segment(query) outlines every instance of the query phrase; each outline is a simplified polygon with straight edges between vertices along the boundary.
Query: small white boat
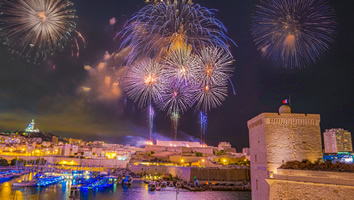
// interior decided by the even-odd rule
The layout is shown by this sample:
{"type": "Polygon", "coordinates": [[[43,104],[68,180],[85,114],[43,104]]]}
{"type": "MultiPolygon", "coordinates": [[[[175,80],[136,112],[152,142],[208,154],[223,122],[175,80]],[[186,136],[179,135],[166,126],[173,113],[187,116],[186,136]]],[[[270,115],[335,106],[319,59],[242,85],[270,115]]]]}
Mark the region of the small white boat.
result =
{"type": "Polygon", "coordinates": [[[169,182],[168,186],[170,187],[174,187],[174,183],[172,182],[173,181],[169,182]]]}
{"type": "Polygon", "coordinates": [[[160,185],[156,187],[156,191],[161,191],[161,186],[160,185]]]}
{"type": "Polygon", "coordinates": [[[23,181],[19,182],[14,182],[12,185],[15,187],[37,187],[37,181],[23,181]]]}

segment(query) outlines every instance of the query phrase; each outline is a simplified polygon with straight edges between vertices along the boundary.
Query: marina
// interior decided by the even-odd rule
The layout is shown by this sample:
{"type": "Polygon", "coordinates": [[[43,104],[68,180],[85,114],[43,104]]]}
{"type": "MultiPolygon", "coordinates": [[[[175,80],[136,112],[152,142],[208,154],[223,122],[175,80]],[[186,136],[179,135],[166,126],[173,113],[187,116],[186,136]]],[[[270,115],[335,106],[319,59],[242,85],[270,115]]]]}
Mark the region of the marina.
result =
{"type": "Polygon", "coordinates": [[[135,179],[128,184],[124,184],[123,181],[115,180],[110,176],[99,176],[95,178],[81,178],[83,177],[87,177],[87,173],[73,173],[73,178],[66,178],[60,179],[48,176],[46,177],[42,175],[36,177],[36,173],[31,172],[24,175],[0,182],[0,199],[4,200],[21,199],[93,199],[91,198],[100,199],[158,199],[193,199],[197,197],[204,199],[222,199],[249,200],[251,195],[249,191],[214,191],[192,192],[184,188],[169,187],[167,182],[162,182],[156,186],[155,190],[151,190],[148,184],[141,179],[135,179]],[[29,180],[26,182],[20,182],[28,184],[19,186],[15,184],[22,180],[29,180]],[[48,184],[40,184],[44,182],[48,182],[48,184]],[[38,185],[30,185],[35,183],[38,185]],[[160,190],[156,190],[159,186],[160,190]],[[52,180],[53,182],[49,184],[52,180]]]}

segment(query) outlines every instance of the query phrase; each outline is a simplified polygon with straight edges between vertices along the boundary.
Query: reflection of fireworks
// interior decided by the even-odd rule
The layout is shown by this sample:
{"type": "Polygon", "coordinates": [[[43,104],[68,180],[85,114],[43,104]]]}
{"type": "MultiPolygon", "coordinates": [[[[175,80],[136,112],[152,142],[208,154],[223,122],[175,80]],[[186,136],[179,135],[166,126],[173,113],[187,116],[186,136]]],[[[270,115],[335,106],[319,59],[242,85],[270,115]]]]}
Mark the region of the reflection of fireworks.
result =
{"type": "Polygon", "coordinates": [[[162,65],[150,59],[146,59],[134,64],[134,65],[129,68],[126,74],[123,78],[123,83],[126,93],[134,102],[138,102],[139,107],[142,108],[146,106],[147,104],[151,104],[153,99],[154,102],[158,102],[161,98],[161,93],[163,84],[163,80],[161,76],[162,72],[162,65]]]}
{"type": "MultiPolygon", "coordinates": [[[[20,1],[4,0],[0,6],[1,19],[0,24],[1,28],[0,30],[1,38],[4,44],[9,46],[13,53],[21,54],[27,57],[35,60],[39,58],[43,58],[55,52],[55,50],[62,50],[69,41],[71,41],[71,35],[77,26],[72,20],[76,17],[75,10],[71,8],[73,4],[68,0],[22,0],[20,1]]],[[[81,34],[77,33],[80,38],[81,34]]]]}
{"type": "Polygon", "coordinates": [[[215,45],[224,48],[228,53],[227,41],[230,39],[225,35],[226,29],[222,23],[214,17],[214,10],[210,10],[197,4],[193,5],[190,1],[178,0],[173,2],[167,1],[163,1],[157,4],[149,4],[136,13],[129,21],[122,33],[124,39],[121,48],[130,47],[131,49],[128,59],[129,64],[138,58],[146,55],[152,57],[159,56],[167,50],[173,50],[185,46],[189,47],[196,51],[203,45],[215,45]]]}
{"type": "Polygon", "coordinates": [[[258,49],[262,52],[263,56],[269,58],[274,61],[287,67],[300,67],[310,62],[314,62],[329,48],[329,44],[333,41],[333,36],[335,32],[335,19],[334,12],[324,0],[308,0],[304,1],[290,0],[268,0],[262,1],[257,7],[253,19],[253,24],[251,31],[258,49]]]}
{"type": "Polygon", "coordinates": [[[197,103],[197,109],[201,108],[205,112],[211,109],[221,105],[227,95],[227,89],[228,80],[232,74],[233,68],[229,66],[232,64],[233,60],[230,55],[225,53],[222,49],[215,47],[207,47],[202,49],[200,55],[197,60],[198,64],[198,73],[197,80],[199,80],[198,87],[194,92],[194,99],[197,103]]]}
{"type": "Polygon", "coordinates": [[[180,84],[190,84],[190,83],[195,81],[197,69],[196,64],[195,57],[191,52],[191,51],[186,48],[178,48],[170,53],[164,60],[165,70],[164,69],[165,74],[164,74],[167,79],[172,81],[179,85],[180,84]]]}

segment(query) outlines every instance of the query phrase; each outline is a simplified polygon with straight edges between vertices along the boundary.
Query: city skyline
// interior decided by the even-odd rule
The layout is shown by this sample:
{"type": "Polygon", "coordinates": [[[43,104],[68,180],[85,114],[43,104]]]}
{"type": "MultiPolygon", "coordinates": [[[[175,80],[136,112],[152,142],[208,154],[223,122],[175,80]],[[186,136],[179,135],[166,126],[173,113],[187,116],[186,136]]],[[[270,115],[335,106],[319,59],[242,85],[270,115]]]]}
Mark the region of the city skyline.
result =
{"type": "MultiPolygon", "coordinates": [[[[87,42],[86,48],[82,49],[79,58],[67,57],[65,51],[51,57],[39,64],[31,64],[9,53],[4,46],[0,46],[0,60],[2,64],[0,78],[0,130],[22,130],[34,117],[41,131],[77,138],[86,138],[108,140],[121,144],[127,137],[137,136],[147,138],[148,132],[147,112],[142,110],[121,95],[112,96],[84,95],[80,89],[92,80],[85,66],[96,66],[104,60],[105,52],[112,53],[118,44],[112,44],[112,39],[115,33],[121,30],[124,24],[134,12],[147,4],[140,0],[126,2],[118,1],[107,1],[97,6],[97,1],[89,1],[76,1],[74,5],[78,15],[77,28],[84,36],[87,42]],[[117,22],[110,26],[110,20],[114,17],[117,22]]],[[[234,75],[231,79],[235,86],[236,96],[229,89],[228,96],[222,106],[208,113],[208,126],[206,140],[207,144],[215,145],[220,141],[229,141],[239,150],[248,146],[247,120],[263,112],[276,112],[282,101],[291,95],[293,113],[312,113],[321,115],[321,133],[328,128],[343,128],[353,133],[353,116],[354,108],[352,104],[353,88],[353,70],[351,59],[354,55],[350,45],[354,43],[349,27],[353,17],[350,12],[354,4],[349,1],[329,1],[336,13],[337,27],[335,42],[331,45],[329,50],[318,62],[301,69],[287,70],[280,67],[275,67],[272,63],[261,57],[254,44],[250,32],[251,17],[256,1],[244,2],[235,2],[230,0],[221,2],[211,1],[193,1],[209,8],[215,8],[219,10],[216,15],[228,29],[228,35],[238,46],[231,45],[231,50],[236,62],[232,65],[235,69],[234,75]]],[[[199,113],[191,109],[180,119],[179,134],[181,140],[191,137],[196,141],[200,136],[200,128],[198,122],[199,113]]],[[[172,128],[169,117],[163,112],[156,111],[155,133],[171,138],[172,128]]]]}

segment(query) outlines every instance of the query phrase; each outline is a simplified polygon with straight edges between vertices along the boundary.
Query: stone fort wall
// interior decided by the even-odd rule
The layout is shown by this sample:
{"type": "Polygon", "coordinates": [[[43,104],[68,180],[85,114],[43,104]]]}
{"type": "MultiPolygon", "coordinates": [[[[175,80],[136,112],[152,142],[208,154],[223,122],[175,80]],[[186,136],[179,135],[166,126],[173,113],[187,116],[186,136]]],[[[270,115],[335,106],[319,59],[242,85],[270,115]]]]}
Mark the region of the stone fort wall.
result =
{"type": "Polygon", "coordinates": [[[338,199],[343,200],[349,200],[353,199],[354,195],[354,173],[334,172],[313,171],[305,170],[297,170],[279,169],[277,175],[275,175],[274,179],[266,179],[270,187],[270,194],[269,199],[273,200],[284,199],[309,199],[334,200],[338,199]]]}
{"type": "Polygon", "coordinates": [[[269,187],[266,180],[271,175],[277,173],[277,168],[288,161],[296,160],[301,161],[304,159],[315,161],[322,157],[321,133],[319,124],[320,122],[320,115],[314,114],[273,113],[263,113],[248,121],[249,134],[250,140],[251,166],[252,198],[257,200],[260,199],[268,199],[269,195],[269,187]]]}

